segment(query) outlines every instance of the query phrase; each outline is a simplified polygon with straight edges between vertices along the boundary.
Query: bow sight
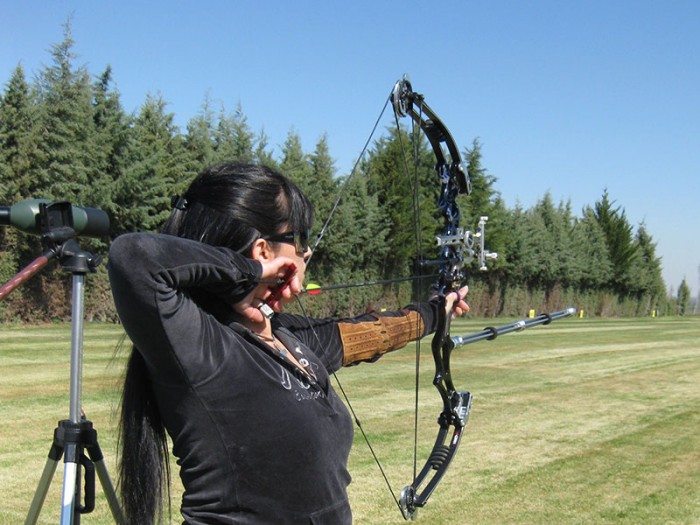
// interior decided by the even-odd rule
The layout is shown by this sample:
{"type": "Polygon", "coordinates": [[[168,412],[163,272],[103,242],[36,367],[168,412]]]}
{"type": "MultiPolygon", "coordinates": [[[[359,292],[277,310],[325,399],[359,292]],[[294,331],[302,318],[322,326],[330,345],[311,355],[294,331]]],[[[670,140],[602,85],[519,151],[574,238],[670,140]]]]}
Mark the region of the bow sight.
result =
{"type": "Polygon", "coordinates": [[[436,245],[438,248],[447,247],[452,247],[459,255],[457,259],[453,260],[438,259],[431,261],[420,261],[423,266],[436,264],[453,263],[457,261],[468,263],[477,258],[479,270],[484,271],[488,269],[486,265],[486,260],[494,260],[498,258],[498,253],[487,250],[485,246],[485,225],[488,220],[488,216],[481,216],[475,233],[461,228],[456,228],[452,234],[440,235],[436,235],[436,245]]]}

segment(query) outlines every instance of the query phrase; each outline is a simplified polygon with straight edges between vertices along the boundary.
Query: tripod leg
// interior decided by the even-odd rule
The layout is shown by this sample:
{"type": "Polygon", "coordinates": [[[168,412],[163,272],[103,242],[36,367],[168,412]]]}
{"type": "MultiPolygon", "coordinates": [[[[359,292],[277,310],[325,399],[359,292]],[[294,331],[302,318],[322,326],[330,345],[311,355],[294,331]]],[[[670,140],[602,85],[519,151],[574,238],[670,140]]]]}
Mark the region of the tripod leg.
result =
{"type": "Polygon", "coordinates": [[[109,476],[99,444],[97,441],[96,431],[94,435],[95,439],[86,447],[89,457],[93,463],[99,479],[102,486],[112,514],[117,525],[125,525],[126,521],[124,516],[114,487],[109,476]]]}
{"type": "Polygon", "coordinates": [[[45,500],[56,470],[57,465],[61,458],[63,453],[63,449],[54,444],[51,449],[36,491],[25,521],[25,525],[35,525],[37,521],[45,500]]]}
{"type": "Polygon", "coordinates": [[[78,445],[74,443],[69,443],[66,447],[65,452],[62,503],[61,525],[73,525],[74,521],[77,495],[76,493],[79,487],[79,455],[80,453],[78,445]]]}
{"type": "Polygon", "coordinates": [[[124,516],[114,487],[112,483],[105,464],[103,460],[99,460],[94,462],[98,477],[102,486],[112,514],[116,523],[119,525],[126,525],[126,520],[124,516]]]}

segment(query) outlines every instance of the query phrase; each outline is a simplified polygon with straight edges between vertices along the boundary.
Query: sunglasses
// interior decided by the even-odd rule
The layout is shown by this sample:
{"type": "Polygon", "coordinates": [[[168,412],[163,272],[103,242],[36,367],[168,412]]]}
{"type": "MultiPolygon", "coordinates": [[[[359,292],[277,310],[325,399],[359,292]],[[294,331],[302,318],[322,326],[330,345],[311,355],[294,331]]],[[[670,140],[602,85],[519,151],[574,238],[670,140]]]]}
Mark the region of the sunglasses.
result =
{"type": "Polygon", "coordinates": [[[265,240],[273,242],[281,242],[295,245],[296,254],[303,257],[310,248],[309,240],[310,236],[310,231],[308,229],[302,232],[298,232],[292,231],[265,237],[264,238],[265,240]]]}

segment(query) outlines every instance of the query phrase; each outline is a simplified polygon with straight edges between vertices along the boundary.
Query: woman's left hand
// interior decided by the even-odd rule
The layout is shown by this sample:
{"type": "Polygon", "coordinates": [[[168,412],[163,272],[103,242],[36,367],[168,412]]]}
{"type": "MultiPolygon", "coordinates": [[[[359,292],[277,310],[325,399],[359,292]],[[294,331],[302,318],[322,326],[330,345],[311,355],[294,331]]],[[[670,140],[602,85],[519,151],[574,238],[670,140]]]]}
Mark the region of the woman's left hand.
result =
{"type": "Polygon", "coordinates": [[[471,309],[465,300],[468,290],[468,286],[465,285],[461,288],[448,294],[445,299],[446,312],[452,315],[452,318],[463,315],[471,309]]]}

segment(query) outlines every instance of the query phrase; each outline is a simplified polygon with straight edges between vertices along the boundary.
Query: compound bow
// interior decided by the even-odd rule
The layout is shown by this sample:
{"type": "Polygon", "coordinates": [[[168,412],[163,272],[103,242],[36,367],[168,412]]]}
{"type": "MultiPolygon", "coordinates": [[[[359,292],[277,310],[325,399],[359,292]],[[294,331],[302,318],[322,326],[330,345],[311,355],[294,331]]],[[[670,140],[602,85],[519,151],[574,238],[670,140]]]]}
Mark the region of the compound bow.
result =
{"type": "MultiPolygon", "coordinates": [[[[446,297],[458,289],[464,278],[463,267],[478,257],[480,269],[486,269],[485,260],[496,258],[497,254],[486,251],[484,229],[488,217],[482,217],[475,233],[459,227],[460,213],[456,196],[471,193],[470,177],[463,167],[458,148],[448,129],[425,102],[423,96],[414,92],[409,80],[405,77],[395,84],[388,101],[392,104],[398,128],[399,118],[410,116],[426,135],[436,157],[435,170],[441,185],[438,204],[444,223],[442,233],[436,236],[436,243],[441,252],[436,259],[417,258],[417,267],[440,267],[433,287],[438,304],[437,323],[431,346],[436,369],[433,381],[442,399],[443,408],[438,418],[439,431],[431,453],[426,463],[417,475],[418,470],[414,463],[414,481],[404,488],[399,499],[394,498],[405,519],[415,519],[418,508],[424,506],[444,475],[458,448],[469,414],[472,398],[469,392],[456,390],[451,377],[450,356],[455,344],[450,335],[451,313],[446,311],[446,297]]],[[[322,239],[341,198],[343,189],[356,171],[356,164],[341,191],[318,235],[312,251],[313,253],[322,239]]],[[[382,473],[383,469],[337,376],[336,380],[350,410],[382,473]]],[[[401,278],[360,284],[356,286],[406,280],[401,278]]],[[[323,289],[345,288],[351,284],[316,288],[323,289]]],[[[371,134],[361,155],[361,159],[371,138],[371,134]]],[[[393,495],[391,486],[384,475],[388,486],[393,495]]],[[[376,130],[381,114],[372,133],[376,130]]],[[[414,207],[418,203],[415,196],[414,207]]]]}
{"type": "MultiPolygon", "coordinates": [[[[433,382],[441,397],[443,408],[437,420],[439,428],[432,450],[424,466],[418,471],[414,461],[414,480],[402,490],[399,500],[394,498],[405,520],[415,519],[419,508],[424,506],[445,474],[459,447],[471,408],[472,396],[470,392],[456,390],[451,375],[450,356],[455,347],[483,340],[494,340],[498,335],[521,330],[572,315],[576,310],[571,308],[526,321],[520,321],[496,328],[490,327],[472,335],[451,337],[450,332],[452,314],[446,308],[448,295],[458,290],[465,278],[464,267],[476,259],[479,270],[486,270],[486,260],[498,258],[498,254],[487,250],[485,246],[485,227],[488,217],[481,216],[475,232],[460,227],[460,212],[456,197],[471,194],[470,174],[463,167],[459,150],[448,129],[427,104],[422,95],[414,92],[406,76],[396,83],[387,102],[393,106],[397,127],[401,118],[408,116],[425,133],[436,157],[435,170],[440,186],[438,205],[443,222],[442,231],[435,237],[439,253],[436,259],[426,259],[419,255],[416,262],[419,268],[438,266],[437,280],[433,285],[438,305],[436,327],[431,345],[435,368],[433,382]]],[[[316,250],[339,202],[344,188],[352,177],[381,118],[381,114],[365,146],[318,235],[312,251],[316,250]]],[[[382,473],[383,469],[337,376],[336,380],[352,414],[382,473]]],[[[315,287],[319,290],[388,283],[407,279],[399,278],[348,285],[315,287]]],[[[384,474],[385,481],[393,495],[391,486],[384,474]]],[[[418,191],[417,181],[413,190],[418,191]]],[[[413,203],[417,207],[417,195],[413,203]]],[[[409,279],[421,278],[413,275],[409,279]]]]}
{"type": "Polygon", "coordinates": [[[497,254],[485,251],[484,238],[484,228],[487,218],[482,216],[477,231],[473,233],[460,227],[460,212],[456,196],[471,193],[470,177],[463,167],[459,150],[448,129],[425,102],[423,96],[413,91],[410,82],[405,78],[396,83],[391,95],[391,100],[397,119],[409,115],[426,135],[436,157],[435,171],[440,182],[439,209],[444,222],[442,232],[436,238],[436,243],[440,250],[439,258],[417,261],[420,267],[439,266],[438,278],[434,286],[439,307],[436,330],[432,339],[431,346],[435,367],[433,382],[441,397],[443,408],[437,420],[439,427],[438,434],[428,459],[411,484],[405,487],[400,495],[399,506],[405,519],[415,519],[418,508],[424,506],[447,470],[459,446],[465,426],[468,420],[472,399],[470,392],[456,390],[452,379],[450,367],[450,356],[455,344],[450,335],[451,314],[446,311],[446,296],[458,289],[465,276],[464,266],[478,257],[480,268],[485,269],[485,261],[489,258],[496,258],[497,254]],[[445,154],[446,148],[449,158],[445,154]]]}

